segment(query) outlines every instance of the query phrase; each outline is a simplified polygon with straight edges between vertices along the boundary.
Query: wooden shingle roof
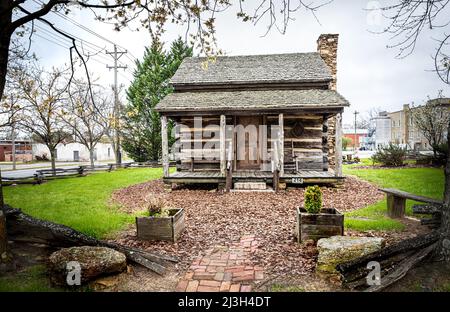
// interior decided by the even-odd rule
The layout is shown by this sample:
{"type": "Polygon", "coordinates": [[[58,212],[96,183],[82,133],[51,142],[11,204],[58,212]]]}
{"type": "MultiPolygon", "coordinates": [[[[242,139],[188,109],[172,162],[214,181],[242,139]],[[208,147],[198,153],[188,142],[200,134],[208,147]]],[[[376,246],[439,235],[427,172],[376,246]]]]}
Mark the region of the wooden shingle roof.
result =
{"type": "Polygon", "coordinates": [[[184,59],[177,71],[170,81],[174,88],[181,87],[187,88],[191,86],[214,85],[250,85],[264,83],[291,83],[314,82],[328,82],[332,80],[332,76],[329,68],[317,52],[301,53],[239,56],[218,56],[214,61],[208,60],[203,57],[191,57],[184,59]]]}
{"type": "Polygon", "coordinates": [[[156,110],[160,112],[192,112],[237,111],[283,110],[298,109],[316,109],[341,108],[349,105],[348,101],[336,91],[320,89],[307,89],[305,90],[259,90],[237,91],[197,92],[176,92],[168,95],[157,104],[156,110]]]}

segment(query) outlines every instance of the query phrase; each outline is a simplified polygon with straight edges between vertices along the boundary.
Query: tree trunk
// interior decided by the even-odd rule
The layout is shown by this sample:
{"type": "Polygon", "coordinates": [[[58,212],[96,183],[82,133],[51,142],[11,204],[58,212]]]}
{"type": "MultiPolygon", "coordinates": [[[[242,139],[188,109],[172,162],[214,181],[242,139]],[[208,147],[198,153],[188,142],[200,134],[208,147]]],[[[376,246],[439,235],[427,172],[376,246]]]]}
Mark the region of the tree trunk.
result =
{"type": "Polygon", "coordinates": [[[9,49],[10,45],[11,35],[7,30],[11,23],[12,15],[12,11],[8,11],[3,7],[11,5],[10,1],[5,1],[1,0],[0,3],[0,12],[3,12],[2,16],[0,19],[0,27],[1,31],[0,32],[0,100],[3,96],[4,88],[5,88],[6,78],[8,65],[9,49]]]}
{"type": "Polygon", "coordinates": [[[56,148],[49,148],[51,157],[51,168],[53,172],[53,175],[56,175],[56,148]]]}
{"type": "Polygon", "coordinates": [[[1,180],[1,170],[0,173],[0,273],[5,269],[9,269],[13,263],[13,259],[11,254],[9,252],[7,235],[6,220],[6,214],[4,210],[3,192],[1,180]]]}
{"type": "Polygon", "coordinates": [[[111,146],[113,151],[115,163],[117,163],[117,158],[116,145],[115,141],[114,136],[110,135],[112,134],[107,133],[107,137],[109,138],[111,146]]]}
{"type": "Polygon", "coordinates": [[[2,209],[1,211],[0,209],[0,253],[1,261],[3,260],[3,256],[7,251],[7,245],[6,226],[6,219],[2,209]]]}
{"type": "MultiPolygon", "coordinates": [[[[442,209],[442,216],[440,230],[439,228],[440,237],[436,254],[437,258],[445,261],[450,262],[450,152],[447,156],[447,160],[445,170],[445,175],[444,198],[444,203],[442,209]]],[[[448,126],[447,138],[448,142],[450,139],[450,122],[448,126]]]]}
{"type": "Polygon", "coordinates": [[[92,169],[94,168],[94,149],[93,147],[89,149],[90,160],[90,164],[92,169]]]}

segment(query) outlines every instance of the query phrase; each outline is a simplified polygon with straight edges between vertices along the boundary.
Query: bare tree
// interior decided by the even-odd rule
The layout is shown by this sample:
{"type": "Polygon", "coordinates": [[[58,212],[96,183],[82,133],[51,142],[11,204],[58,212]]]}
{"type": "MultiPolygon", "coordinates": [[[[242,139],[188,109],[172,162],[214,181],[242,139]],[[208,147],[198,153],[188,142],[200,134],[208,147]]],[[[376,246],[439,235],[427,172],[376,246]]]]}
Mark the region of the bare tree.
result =
{"type": "MultiPolygon", "coordinates": [[[[410,109],[410,113],[413,120],[414,124],[424,136],[433,150],[434,158],[436,159],[439,146],[446,142],[446,132],[450,119],[450,114],[447,107],[445,107],[434,101],[429,100],[425,105],[417,107],[413,107],[410,109]]],[[[441,94],[440,98],[442,98],[441,94]]]]}
{"type": "Polygon", "coordinates": [[[21,46],[18,36],[11,41],[11,46],[9,56],[9,69],[7,74],[5,87],[3,95],[0,99],[0,132],[9,132],[16,122],[17,120],[17,116],[23,108],[18,91],[18,78],[31,59],[34,59],[34,56],[27,56],[28,50],[21,46]]]}
{"type": "Polygon", "coordinates": [[[450,39],[450,18],[448,0],[396,0],[391,3],[381,8],[385,17],[388,21],[388,25],[383,31],[391,35],[391,39],[394,43],[388,47],[398,49],[397,57],[401,58],[406,57],[414,52],[416,46],[418,41],[425,30],[429,31],[430,35],[436,40],[436,49],[434,55],[434,67],[439,77],[444,83],[449,84],[450,64],[450,53],[449,49],[450,39]]]}
{"type": "MultiPolygon", "coordinates": [[[[398,57],[405,57],[413,53],[417,42],[425,29],[435,33],[436,44],[436,50],[434,56],[434,64],[435,70],[439,78],[446,84],[450,84],[450,51],[448,50],[450,42],[450,22],[449,5],[450,1],[446,0],[397,0],[392,3],[382,8],[382,10],[389,23],[384,32],[391,34],[394,44],[390,47],[398,49],[398,57]]],[[[440,238],[438,246],[435,253],[437,257],[448,262],[450,261],[450,157],[448,157],[445,170],[445,178],[444,201],[440,231],[440,238]]],[[[447,122],[447,138],[450,138],[450,119],[447,122]]]]}
{"type": "Polygon", "coordinates": [[[86,81],[82,80],[74,80],[73,87],[69,89],[69,99],[61,112],[61,118],[68,126],[72,131],[75,141],[82,144],[88,149],[91,167],[94,167],[95,154],[95,149],[97,145],[105,136],[109,131],[111,124],[105,120],[104,114],[108,107],[108,101],[102,93],[103,90],[97,86],[93,92],[96,102],[92,101],[88,85],[86,81]]]}
{"type": "Polygon", "coordinates": [[[3,98],[0,102],[0,133],[5,131],[9,131],[12,126],[17,123],[18,116],[22,110],[23,106],[17,93],[16,90],[7,89],[7,92],[3,98]]]}
{"type": "Polygon", "coordinates": [[[22,112],[21,111],[19,125],[33,135],[37,142],[44,144],[48,147],[50,153],[52,169],[55,170],[56,152],[57,145],[70,138],[67,128],[61,117],[61,112],[65,101],[67,101],[67,76],[64,70],[54,69],[50,72],[46,72],[36,67],[22,74],[18,82],[21,94],[21,98],[26,107],[22,112]]]}
{"type": "Polygon", "coordinates": [[[359,115],[359,117],[357,120],[357,128],[364,129],[370,129],[372,120],[376,117],[378,116],[378,114],[383,110],[379,107],[372,107],[367,111],[359,115]]]}

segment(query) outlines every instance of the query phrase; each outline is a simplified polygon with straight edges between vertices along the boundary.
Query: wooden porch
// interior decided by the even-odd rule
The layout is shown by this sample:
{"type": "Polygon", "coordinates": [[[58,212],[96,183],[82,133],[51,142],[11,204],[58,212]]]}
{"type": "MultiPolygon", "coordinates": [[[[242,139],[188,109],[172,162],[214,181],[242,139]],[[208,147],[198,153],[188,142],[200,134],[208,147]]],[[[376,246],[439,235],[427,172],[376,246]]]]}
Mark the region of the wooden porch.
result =
{"type": "MultiPolygon", "coordinates": [[[[294,173],[285,172],[279,176],[279,182],[289,184],[299,185],[306,184],[332,184],[340,182],[344,177],[337,177],[334,172],[326,171],[305,170],[294,173]]],[[[219,171],[206,171],[180,171],[172,173],[164,177],[163,179],[165,183],[185,183],[189,184],[193,183],[204,184],[220,184],[226,182],[226,177],[219,171]]],[[[273,172],[254,170],[242,170],[233,172],[232,176],[233,182],[260,182],[273,183],[273,172]]]]}

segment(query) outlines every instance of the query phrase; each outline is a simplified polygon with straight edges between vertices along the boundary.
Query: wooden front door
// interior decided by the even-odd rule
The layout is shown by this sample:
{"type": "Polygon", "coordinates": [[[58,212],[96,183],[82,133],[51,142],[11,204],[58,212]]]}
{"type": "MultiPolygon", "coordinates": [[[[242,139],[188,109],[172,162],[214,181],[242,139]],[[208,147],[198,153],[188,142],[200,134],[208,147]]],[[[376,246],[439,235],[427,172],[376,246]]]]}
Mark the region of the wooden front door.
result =
{"type": "Polygon", "coordinates": [[[251,170],[260,169],[261,159],[259,132],[259,127],[262,122],[262,116],[240,116],[236,118],[236,132],[235,136],[236,142],[235,147],[236,155],[235,153],[236,161],[236,169],[241,170],[251,170]]]}

